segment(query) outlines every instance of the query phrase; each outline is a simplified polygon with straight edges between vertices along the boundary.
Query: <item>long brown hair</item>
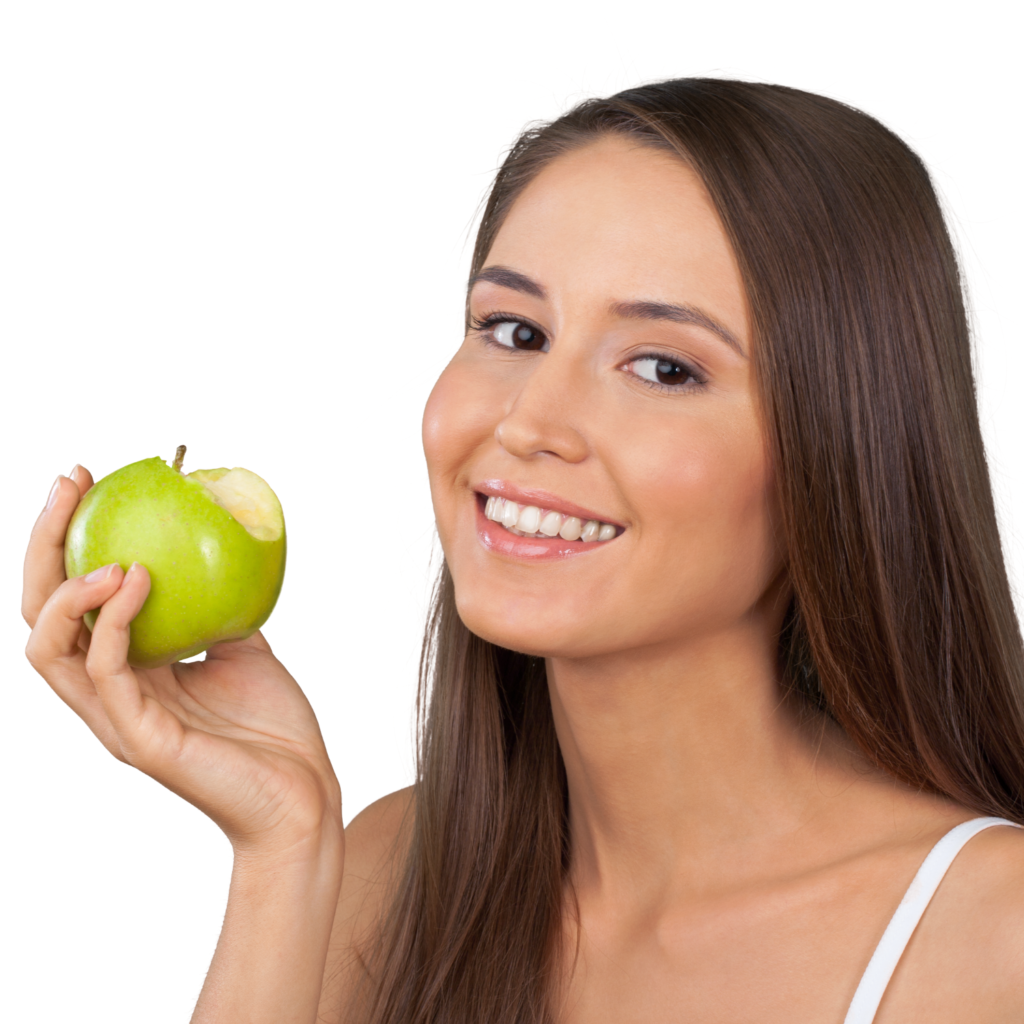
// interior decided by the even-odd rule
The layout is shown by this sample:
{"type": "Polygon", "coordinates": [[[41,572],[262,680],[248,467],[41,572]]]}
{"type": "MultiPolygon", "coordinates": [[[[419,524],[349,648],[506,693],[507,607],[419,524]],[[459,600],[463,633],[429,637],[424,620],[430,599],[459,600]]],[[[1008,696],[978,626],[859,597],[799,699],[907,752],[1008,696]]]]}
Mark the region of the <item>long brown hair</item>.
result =
{"type": "MultiPolygon", "coordinates": [[[[755,367],[772,457],[794,598],[779,643],[780,679],[836,720],[872,762],[908,785],[947,795],[973,810],[1024,822],[1024,653],[1005,571],[976,409],[968,326],[955,254],[926,168],[903,142],[874,119],[839,102],[790,88],[725,80],[687,79],[650,85],[582,104],[550,124],[530,129],[514,144],[493,185],[478,234],[471,274],[480,271],[510,206],[538,172],[558,155],[615,132],[678,154],[701,175],[738,256],[753,318],[755,367]]],[[[570,851],[565,778],[548,700],[543,662],[487,643],[469,632],[457,615],[451,577],[442,569],[429,622],[421,675],[420,744],[410,846],[374,960],[373,1024],[539,1024],[554,1018],[549,999],[557,963],[570,851]]]]}

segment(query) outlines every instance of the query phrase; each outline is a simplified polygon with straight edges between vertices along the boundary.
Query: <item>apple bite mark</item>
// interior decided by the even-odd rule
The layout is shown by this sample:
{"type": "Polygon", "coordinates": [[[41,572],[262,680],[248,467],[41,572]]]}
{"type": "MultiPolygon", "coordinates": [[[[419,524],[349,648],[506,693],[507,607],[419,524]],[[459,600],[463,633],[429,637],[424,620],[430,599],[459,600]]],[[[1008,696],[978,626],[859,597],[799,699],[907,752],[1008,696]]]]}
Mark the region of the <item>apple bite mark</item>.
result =
{"type": "MultiPolygon", "coordinates": [[[[277,541],[284,532],[283,511],[276,495],[261,477],[244,468],[236,467],[232,469],[222,468],[195,471],[187,475],[184,479],[202,484],[214,502],[223,508],[255,538],[262,541],[277,541]]],[[[178,445],[171,469],[181,474],[187,449],[185,445],[178,445]]]]}
{"type": "Polygon", "coordinates": [[[228,512],[256,539],[262,541],[276,541],[284,531],[283,511],[275,494],[262,478],[248,470],[240,467],[229,469],[197,470],[188,475],[186,479],[197,481],[206,487],[214,501],[228,512]]]}

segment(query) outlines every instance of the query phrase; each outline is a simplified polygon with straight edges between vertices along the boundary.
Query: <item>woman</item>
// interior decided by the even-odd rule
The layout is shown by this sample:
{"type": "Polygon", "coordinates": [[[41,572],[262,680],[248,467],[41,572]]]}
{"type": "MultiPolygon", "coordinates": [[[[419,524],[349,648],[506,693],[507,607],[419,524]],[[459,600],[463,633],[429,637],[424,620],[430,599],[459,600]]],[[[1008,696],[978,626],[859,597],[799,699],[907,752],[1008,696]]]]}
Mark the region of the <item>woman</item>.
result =
{"type": "Polygon", "coordinates": [[[998,537],[974,400],[968,335],[956,262],[927,173],[914,155],[875,120],[831,100],[776,86],[682,79],[587,103],[519,139],[498,175],[480,227],[469,288],[466,338],[434,389],[424,416],[424,442],[444,563],[425,644],[418,782],[366,809],[342,834],[339,790],[308,703],[261,637],[212,649],[205,662],[141,673],[125,665],[128,628],[149,589],[144,567],[112,567],[64,582],[61,549],[68,520],[91,479],[83,468],[57,483],[32,537],[25,570],[30,661],[110,749],[210,814],[234,843],[235,865],[224,928],[194,1021],[364,1021],[380,1024],[649,1021],[1006,1021],[1024,1013],[1024,833],[1024,661],[998,537]],[[101,608],[91,643],[81,642],[83,612],[101,608]],[[927,856],[909,900],[886,925],[927,856]]]}

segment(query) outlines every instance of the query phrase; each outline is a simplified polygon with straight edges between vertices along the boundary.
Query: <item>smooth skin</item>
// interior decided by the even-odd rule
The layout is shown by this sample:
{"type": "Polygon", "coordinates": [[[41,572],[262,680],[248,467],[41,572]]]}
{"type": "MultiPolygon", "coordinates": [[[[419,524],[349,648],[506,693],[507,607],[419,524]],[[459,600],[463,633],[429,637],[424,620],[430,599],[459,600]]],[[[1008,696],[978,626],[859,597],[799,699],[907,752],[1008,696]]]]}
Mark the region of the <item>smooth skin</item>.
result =
{"type": "MultiPolygon", "coordinates": [[[[972,811],[910,790],[873,769],[836,728],[803,712],[780,693],[773,646],[789,594],[785,552],[776,540],[773,486],[750,359],[754,342],[735,256],[699,178],[674,156],[609,138],[556,159],[523,192],[498,234],[486,264],[521,276],[491,274],[471,289],[471,314],[488,325],[471,331],[432,392],[424,419],[424,439],[438,528],[465,623],[494,643],[546,657],[556,725],[568,775],[578,926],[567,914],[565,963],[555,1005],[560,1024],[651,1022],[841,1022],[861,972],[907,884],[935,840],[972,811]],[[478,538],[477,487],[492,480],[557,495],[626,527],[617,538],[572,558],[533,563],[488,549],[478,538]],[[512,348],[500,322],[530,325],[534,347],[512,348]],[[651,319],[652,302],[680,307],[686,315],[651,319]],[[658,362],[675,367],[669,384],[650,379],[658,362]]],[[[33,534],[26,563],[25,617],[34,628],[28,652],[34,666],[112,752],[170,787],[218,821],[235,847],[236,865],[223,933],[193,1021],[223,1023],[360,1021],[359,1004],[345,1011],[365,974],[364,949],[385,899],[385,881],[404,848],[412,800],[406,790],[367,808],[342,836],[339,790],[309,704],[261,637],[212,649],[205,662],[141,672],[125,664],[129,624],[148,588],[145,569],[64,581],[61,550],[69,516],[92,480],[80,469],[60,481],[33,534]],[[90,643],[81,626],[84,611],[102,608],[90,643]]],[[[954,864],[896,971],[877,1024],[1008,1022],[1024,1019],[1024,833],[996,827],[973,839],[954,864]]]]}

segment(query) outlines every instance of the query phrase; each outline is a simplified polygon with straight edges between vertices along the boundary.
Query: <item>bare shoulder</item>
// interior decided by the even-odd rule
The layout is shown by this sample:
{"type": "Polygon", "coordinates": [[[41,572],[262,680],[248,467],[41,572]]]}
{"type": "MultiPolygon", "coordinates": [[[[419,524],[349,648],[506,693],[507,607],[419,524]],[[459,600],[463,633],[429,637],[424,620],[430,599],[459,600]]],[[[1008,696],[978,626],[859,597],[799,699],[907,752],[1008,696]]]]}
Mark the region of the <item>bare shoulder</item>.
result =
{"type": "Polygon", "coordinates": [[[413,788],[408,787],[385,796],[369,805],[352,820],[346,829],[345,880],[353,889],[365,888],[366,884],[380,880],[382,872],[387,874],[404,852],[406,835],[413,805],[413,788]]]}
{"type": "Polygon", "coordinates": [[[987,829],[974,837],[963,849],[950,868],[944,899],[950,913],[955,914],[962,927],[982,927],[988,933],[1006,939],[1012,936],[1024,940],[1024,829],[1001,826],[987,829]]]}
{"type": "Polygon", "coordinates": [[[359,813],[345,830],[345,864],[336,925],[348,945],[360,946],[385,909],[384,901],[402,866],[408,842],[413,804],[413,789],[409,787],[379,799],[359,813]]]}
{"type": "Polygon", "coordinates": [[[880,1024],[889,1020],[970,1021],[982,1024],[1024,1020],[1024,829],[992,826],[971,839],[956,858],[930,904],[901,961],[882,1007],[890,1016],[879,1015],[880,1024]]]}
{"type": "Polygon", "coordinates": [[[378,933],[380,921],[387,911],[387,899],[400,875],[408,846],[413,809],[413,791],[410,787],[381,798],[359,813],[345,829],[345,859],[342,886],[330,941],[318,1020],[324,1024],[350,1020],[358,1012],[354,1005],[360,985],[367,979],[366,951],[378,933]]]}
{"type": "Polygon", "coordinates": [[[973,838],[959,855],[949,873],[948,901],[963,926],[989,935],[991,943],[1001,945],[1007,943],[1017,950],[1018,982],[1024,981],[1024,829],[1000,826],[987,829],[973,838]]]}

